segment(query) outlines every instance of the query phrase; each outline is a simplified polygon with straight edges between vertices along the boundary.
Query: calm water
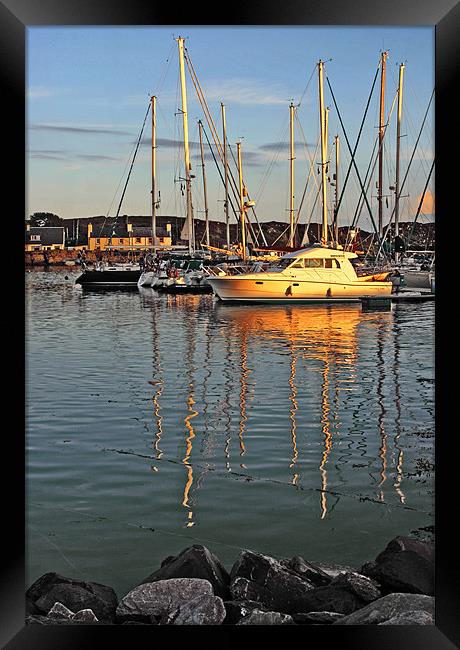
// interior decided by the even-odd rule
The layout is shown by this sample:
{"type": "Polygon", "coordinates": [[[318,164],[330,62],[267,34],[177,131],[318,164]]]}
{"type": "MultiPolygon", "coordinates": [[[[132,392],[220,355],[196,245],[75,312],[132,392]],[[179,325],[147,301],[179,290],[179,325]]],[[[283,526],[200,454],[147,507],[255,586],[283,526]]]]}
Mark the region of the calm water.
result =
{"type": "Polygon", "coordinates": [[[362,313],[360,306],[233,306],[214,303],[210,296],[159,296],[149,289],[132,292],[85,293],[73,286],[78,273],[70,271],[31,272],[26,275],[27,333],[27,563],[29,584],[46,571],[110,584],[122,595],[160,565],[162,559],[194,543],[206,544],[230,568],[243,547],[280,557],[300,555],[312,561],[359,565],[375,556],[390,539],[434,524],[434,304],[399,304],[390,312],[362,313]]]}

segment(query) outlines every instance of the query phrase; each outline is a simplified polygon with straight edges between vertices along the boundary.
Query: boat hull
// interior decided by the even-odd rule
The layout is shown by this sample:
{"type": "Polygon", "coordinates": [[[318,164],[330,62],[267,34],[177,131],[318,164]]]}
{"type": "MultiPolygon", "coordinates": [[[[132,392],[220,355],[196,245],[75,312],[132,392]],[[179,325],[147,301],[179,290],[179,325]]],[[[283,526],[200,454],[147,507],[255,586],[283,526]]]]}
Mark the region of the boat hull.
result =
{"type": "Polygon", "coordinates": [[[110,288],[115,287],[119,288],[130,287],[137,287],[139,279],[141,274],[140,270],[120,270],[112,271],[86,270],[77,278],[75,282],[83,287],[94,288],[110,288]]]}
{"type": "Polygon", "coordinates": [[[211,286],[215,295],[223,301],[242,302],[339,302],[359,301],[362,297],[373,296],[391,296],[392,286],[391,282],[367,281],[343,282],[338,283],[321,281],[284,279],[270,279],[266,277],[250,278],[239,278],[235,276],[229,277],[209,278],[208,282],[211,286]]]}

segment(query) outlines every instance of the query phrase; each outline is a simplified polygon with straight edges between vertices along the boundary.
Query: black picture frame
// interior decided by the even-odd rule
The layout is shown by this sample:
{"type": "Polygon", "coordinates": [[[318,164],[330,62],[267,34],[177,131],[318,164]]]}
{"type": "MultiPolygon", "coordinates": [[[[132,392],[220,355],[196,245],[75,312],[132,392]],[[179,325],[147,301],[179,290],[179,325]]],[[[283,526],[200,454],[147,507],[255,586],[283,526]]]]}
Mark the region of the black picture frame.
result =
{"type": "MultiPolygon", "coordinates": [[[[372,0],[330,0],[326,3],[292,0],[288,3],[247,2],[236,10],[229,5],[221,15],[207,5],[203,7],[149,3],[139,1],[83,0],[2,0],[0,6],[2,103],[3,113],[2,146],[7,176],[3,191],[4,231],[17,236],[20,247],[13,246],[7,263],[15,280],[12,284],[11,303],[15,302],[13,325],[8,324],[6,335],[18,338],[4,402],[10,412],[14,403],[15,422],[20,422],[24,407],[23,392],[11,376],[26,358],[23,345],[25,313],[20,287],[24,277],[24,268],[21,256],[25,202],[25,32],[28,27],[44,25],[173,25],[180,12],[182,25],[334,25],[341,26],[354,25],[433,26],[435,30],[436,101],[436,191],[437,221],[436,397],[436,626],[341,626],[277,627],[269,631],[274,643],[294,634],[308,644],[317,640],[339,643],[341,647],[405,649],[425,648],[445,650],[460,646],[459,605],[459,573],[456,551],[455,514],[456,452],[455,382],[445,370],[454,363],[450,350],[455,347],[455,320],[446,319],[447,291],[452,282],[446,244],[452,236],[451,224],[456,227],[458,206],[449,211],[449,196],[455,193],[457,171],[454,162],[458,129],[456,104],[453,100],[459,63],[460,6],[455,0],[372,0]]],[[[166,630],[128,626],[130,640],[122,638],[124,626],[25,626],[24,601],[25,583],[24,554],[25,453],[24,436],[10,424],[3,434],[8,437],[5,463],[11,469],[3,493],[3,563],[0,587],[1,644],[9,650],[24,648],[85,648],[108,642],[107,635],[115,632],[120,643],[132,642],[132,631],[142,629],[155,644],[166,630]]],[[[167,628],[168,635],[187,634],[187,643],[204,640],[212,632],[212,642],[224,647],[249,640],[260,643],[260,629],[217,626],[213,628],[167,628]]]]}

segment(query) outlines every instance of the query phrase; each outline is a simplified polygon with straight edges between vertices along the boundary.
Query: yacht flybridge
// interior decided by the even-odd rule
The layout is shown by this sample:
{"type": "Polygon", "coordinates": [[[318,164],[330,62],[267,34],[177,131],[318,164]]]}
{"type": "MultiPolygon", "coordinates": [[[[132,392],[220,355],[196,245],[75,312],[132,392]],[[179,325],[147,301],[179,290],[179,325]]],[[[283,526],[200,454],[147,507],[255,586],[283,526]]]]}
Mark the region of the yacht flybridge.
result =
{"type": "Polygon", "coordinates": [[[304,302],[357,301],[366,296],[390,296],[393,285],[387,279],[392,272],[358,276],[354,267],[350,260],[357,257],[357,253],[323,246],[319,244],[314,244],[306,248],[285,255],[274,265],[265,271],[213,277],[209,277],[208,281],[217,297],[223,301],[264,302],[304,302]]]}

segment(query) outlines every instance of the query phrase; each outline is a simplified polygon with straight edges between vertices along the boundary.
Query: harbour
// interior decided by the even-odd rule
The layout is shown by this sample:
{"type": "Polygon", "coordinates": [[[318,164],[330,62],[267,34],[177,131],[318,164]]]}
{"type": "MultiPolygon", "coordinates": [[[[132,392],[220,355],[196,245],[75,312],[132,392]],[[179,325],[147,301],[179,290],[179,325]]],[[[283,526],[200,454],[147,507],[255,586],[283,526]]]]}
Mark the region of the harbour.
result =
{"type": "MultiPolygon", "coordinates": [[[[262,83],[243,71],[222,85],[211,76],[222,74],[203,40],[174,35],[167,41],[161,29],[149,28],[169,51],[150,61],[159,80],[144,82],[121,60],[120,69],[137,80],[114,108],[105,96],[80,106],[76,124],[31,123],[31,167],[49,172],[43,185],[31,173],[30,205],[40,206],[53,168],[62,175],[46,199],[48,206],[62,206],[62,215],[35,210],[25,219],[27,520],[27,624],[152,624],[159,625],[362,624],[434,625],[435,462],[434,391],[435,260],[434,149],[432,139],[434,85],[416,43],[430,42],[429,32],[407,33],[403,49],[396,30],[378,50],[368,31],[357,31],[357,43],[367,43],[364,57],[347,32],[329,43],[336,58],[326,56],[319,38],[304,62],[304,32],[292,30],[297,56],[286,45],[286,63],[276,56],[268,67],[259,47],[254,62],[262,83]],[[52,143],[55,131],[74,144],[64,149],[64,140],[52,143]],[[406,42],[418,58],[406,59],[406,42]]],[[[43,119],[39,101],[49,96],[38,87],[31,95],[32,114],[43,119]]],[[[146,41],[128,31],[132,49],[146,41]]],[[[255,28],[252,35],[266,45],[265,34],[255,28]]],[[[37,80],[44,74],[30,62],[37,80]]],[[[229,37],[224,28],[209,33],[229,37]]]]}

